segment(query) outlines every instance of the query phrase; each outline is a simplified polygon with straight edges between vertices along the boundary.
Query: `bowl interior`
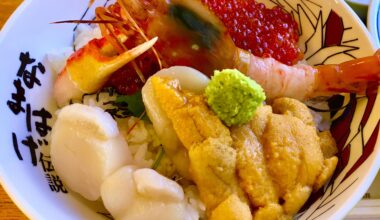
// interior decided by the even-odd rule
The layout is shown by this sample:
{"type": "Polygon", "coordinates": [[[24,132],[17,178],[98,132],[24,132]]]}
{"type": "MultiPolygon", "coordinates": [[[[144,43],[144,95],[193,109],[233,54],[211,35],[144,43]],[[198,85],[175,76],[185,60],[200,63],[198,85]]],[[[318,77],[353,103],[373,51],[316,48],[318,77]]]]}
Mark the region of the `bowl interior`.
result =
{"type": "MultiPolygon", "coordinates": [[[[87,11],[87,1],[68,0],[64,1],[52,1],[46,0],[36,1],[26,0],[9,21],[0,34],[0,59],[8,62],[0,62],[0,68],[4,73],[0,75],[0,81],[4,83],[0,95],[1,103],[0,108],[2,124],[0,135],[3,145],[0,149],[0,182],[23,211],[32,219],[104,219],[108,214],[100,202],[88,202],[66,189],[51,165],[49,154],[49,130],[54,122],[56,107],[52,98],[52,85],[55,77],[46,62],[45,56],[49,52],[72,45],[73,34],[76,25],[72,24],[53,25],[49,23],[56,21],[82,18],[93,19],[95,7],[109,3],[107,0],[99,0],[87,11]],[[26,71],[35,72],[38,82],[26,84],[22,75],[26,71]],[[21,97],[24,92],[25,100],[21,97]]],[[[338,144],[340,162],[336,172],[327,185],[313,196],[298,215],[302,219],[343,218],[365,192],[374,178],[380,165],[379,154],[380,146],[376,144],[379,127],[379,115],[372,109],[380,109],[380,100],[377,95],[369,94],[361,98],[354,95],[336,96],[330,99],[331,106],[340,110],[332,112],[333,123],[332,133],[338,144]]],[[[338,63],[373,54],[374,45],[365,28],[352,11],[343,1],[317,0],[312,1],[296,0],[280,0],[275,3],[281,5],[295,17],[298,22],[301,33],[300,46],[305,53],[305,60],[312,65],[320,65],[338,63]]],[[[273,6],[272,2],[264,1],[273,6]]]]}

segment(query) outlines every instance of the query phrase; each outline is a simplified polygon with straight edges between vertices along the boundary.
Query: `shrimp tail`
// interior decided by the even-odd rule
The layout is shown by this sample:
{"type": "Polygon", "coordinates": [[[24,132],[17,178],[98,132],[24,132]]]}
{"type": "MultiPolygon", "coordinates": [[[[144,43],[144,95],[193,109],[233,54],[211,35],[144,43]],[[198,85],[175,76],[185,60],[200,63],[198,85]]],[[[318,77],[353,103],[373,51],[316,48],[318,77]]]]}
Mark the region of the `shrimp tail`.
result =
{"type": "Polygon", "coordinates": [[[266,94],[268,101],[280,97],[288,97],[300,100],[305,100],[321,96],[329,96],[340,93],[372,94],[377,91],[380,79],[380,48],[374,55],[349,61],[339,64],[323,65],[315,67],[303,64],[297,64],[293,66],[289,66],[281,63],[271,58],[262,58],[256,57],[248,52],[237,48],[234,58],[234,67],[238,69],[254,80],[262,86],[266,94]]]}
{"type": "Polygon", "coordinates": [[[340,64],[334,65],[324,65],[315,67],[317,70],[316,80],[315,85],[315,89],[312,96],[323,96],[330,95],[338,93],[350,93],[365,94],[368,90],[377,91],[377,86],[380,80],[380,48],[374,55],[345,62],[340,64]]]}

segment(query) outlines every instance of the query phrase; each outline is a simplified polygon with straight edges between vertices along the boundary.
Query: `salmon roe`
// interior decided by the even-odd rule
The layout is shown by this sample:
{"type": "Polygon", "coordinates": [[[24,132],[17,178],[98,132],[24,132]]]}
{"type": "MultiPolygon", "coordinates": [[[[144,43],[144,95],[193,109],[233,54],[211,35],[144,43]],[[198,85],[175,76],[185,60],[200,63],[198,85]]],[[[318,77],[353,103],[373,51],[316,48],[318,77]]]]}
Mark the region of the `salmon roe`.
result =
{"type": "Polygon", "coordinates": [[[291,15],[283,10],[282,8],[277,6],[271,9],[266,8],[265,4],[258,3],[254,0],[202,0],[216,15],[224,24],[227,28],[236,46],[246,50],[259,57],[272,57],[277,60],[288,65],[294,64],[303,57],[297,44],[299,39],[298,25],[291,15]]]}
{"type": "MultiPolygon", "coordinates": [[[[144,84],[136,72],[131,63],[129,63],[112,74],[110,78],[106,83],[105,87],[113,87],[119,94],[128,95],[132,95],[141,89],[144,85],[144,84]]],[[[136,64],[140,67],[140,69],[143,74],[145,79],[147,79],[160,69],[153,53],[149,51],[140,56],[135,59],[136,64]]]]}

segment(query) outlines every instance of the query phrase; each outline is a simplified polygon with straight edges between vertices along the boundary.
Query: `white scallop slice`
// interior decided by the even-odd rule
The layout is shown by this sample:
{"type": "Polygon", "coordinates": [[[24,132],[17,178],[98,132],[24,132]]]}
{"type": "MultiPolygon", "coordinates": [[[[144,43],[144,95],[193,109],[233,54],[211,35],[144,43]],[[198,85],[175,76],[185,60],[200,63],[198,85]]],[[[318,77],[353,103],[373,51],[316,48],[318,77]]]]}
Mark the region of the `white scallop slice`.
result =
{"type": "Polygon", "coordinates": [[[174,66],[169,68],[163,69],[157,72],[154,76],[167,77],[173,78],[174,79],[178,79],[180,83],[182,89],[192,92],[196,94],[203,94],[205,89],[207,86],[210,80],[206,75],[195,69],[190,67],[182,66],[174,66]]]}
{"type": "Polygon", "coordinates": [[[119,169],[107,178],[101,186],[101,194],[104,204],[107,209],[116,220],[145,220],[149,219],[160,220],[193,220],[198,219],[198,215],[189,206],[184,198],[184,193],[181,187],[175,182],[163,176],[151,169],[137,169],[131,166],[126,166],[119,169]],[[168,184],[166,187],[161,184],[168,184]],[[169,189],[174,186],[175,189],[169,189]],[[153,185],[158,184],[158,186],[153,185]]]}
{"type": "Polygon", "coordinates": [[[132,206],[136,199],[137,192],[133,177],[133,173],[136,169],[136,167],[130,166],[124,166],[111,175],[105,180],[101,186],[101,196],[104,204],[106,208],[116,219],[120,219],[124,214],[128,208],[132,206]]]}
{"type": "Polygon", "coordinates": [[[150,198],[158,199],[162,201],[169,202],[181,202],[184,198],[184,193],[182,188],[179,184],[172,180],[166,177],[161,175],[153,169],[144,168],[142,169],[136,170],[133,174],[134,179],[136,184],[136,188],[140,195],[150,198]]]}
{"type": "Polygon", "coordinates": [[[135,203],[130,207],[128,209],[123,216],[114,218],[117,220],[198,220],[190,217],[192,217],[188,211],[188,209],[184,202],[180,203],[167,203],[154,200],[150,200],[146,198],[142,197],[138,197],[135,203]]]}
{"type": "Polygon", "coordinates": [[[56,171],[66,185],[72,190],[80,194],[88,200],[97,200],[100,196],[100,187],[105,178],[119,168],[132,162],[131,155],[127,143],[120,134],[116,123],[110,115],[98,107],[93,107],[80,104],[74,104],[65,107],[60,110],[57,120],[52,129],[51,144],[51,159],[56,171]]]}

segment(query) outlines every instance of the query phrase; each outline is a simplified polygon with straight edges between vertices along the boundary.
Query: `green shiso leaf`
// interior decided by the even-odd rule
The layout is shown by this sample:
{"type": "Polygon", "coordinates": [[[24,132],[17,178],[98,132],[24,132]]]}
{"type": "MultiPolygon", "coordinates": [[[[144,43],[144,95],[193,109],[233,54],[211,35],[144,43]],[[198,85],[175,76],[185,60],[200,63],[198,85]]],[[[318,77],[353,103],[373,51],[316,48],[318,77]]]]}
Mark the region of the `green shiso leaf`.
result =
{"type": "MultiPolygon", "coordinates": [[[[132,95],[118,95],[115,101],[115,104],[121,108],[126,109],[132,116],[139,117],[145,112],[145,107],[143,102],[142,97],[141,91],[139,91],[132,95]]],[[[149,119],[146,114],[142,117],[142,120],[149,121],[149,119]]]]}

